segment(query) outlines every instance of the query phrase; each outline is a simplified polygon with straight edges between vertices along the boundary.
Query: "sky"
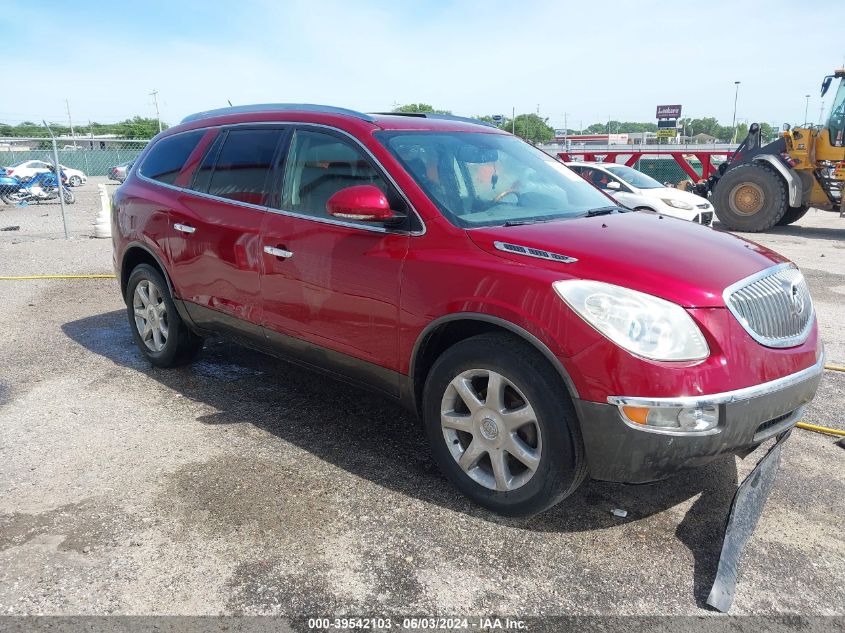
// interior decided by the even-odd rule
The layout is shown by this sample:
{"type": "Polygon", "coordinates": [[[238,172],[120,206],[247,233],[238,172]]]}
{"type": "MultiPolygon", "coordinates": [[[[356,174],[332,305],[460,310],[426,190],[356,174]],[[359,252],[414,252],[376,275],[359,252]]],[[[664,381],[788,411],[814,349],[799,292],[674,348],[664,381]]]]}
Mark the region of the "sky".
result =
{"type": "Polygon", "coordinates": [[[162,120],[172,125],[189,113],[235,104],[282,102],[330,104],[365,111],[386,111],[398,104],[422,102],[465,116],[538,112],[553,126],[574,128],[606,120],[653,121],[657,104],[682,104],[684,117],[714,116],[729,125],[733,116],[736,81],[740,81],[736,120],[802,123],[809,93],[809,120],[819,120],[821,77],[845,65],[845,3],[840,0],[792,0],[623,1],[583,2],[527,0],[512,1],[252,0],[227,1],[163,0],[109,3],[98,0],[40,0],[34,12],[31,1],[5,0],[0,3],[0,56],[5,70],[12,70],[0,89],[0,122],[67,121],[67,104],[75,125],[84,127],[89,119],[107,124],[135,115],[155,117],[152,91],[156,89],[162,120]]]}

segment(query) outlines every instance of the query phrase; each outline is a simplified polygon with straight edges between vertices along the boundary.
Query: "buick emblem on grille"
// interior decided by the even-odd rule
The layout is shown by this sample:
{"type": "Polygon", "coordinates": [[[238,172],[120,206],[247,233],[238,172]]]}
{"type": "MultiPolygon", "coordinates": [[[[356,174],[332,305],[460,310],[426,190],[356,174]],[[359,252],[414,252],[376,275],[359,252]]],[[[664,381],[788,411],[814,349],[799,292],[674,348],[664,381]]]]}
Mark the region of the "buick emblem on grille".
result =
{"type": "Polygon", "coordinates": [[[794,281],[787,283],[787,291],[792,303],[792,308],[795,315],[801,315],[804,310],[805,305],[804,302],[804,298],[800,288],[794,281]]]}

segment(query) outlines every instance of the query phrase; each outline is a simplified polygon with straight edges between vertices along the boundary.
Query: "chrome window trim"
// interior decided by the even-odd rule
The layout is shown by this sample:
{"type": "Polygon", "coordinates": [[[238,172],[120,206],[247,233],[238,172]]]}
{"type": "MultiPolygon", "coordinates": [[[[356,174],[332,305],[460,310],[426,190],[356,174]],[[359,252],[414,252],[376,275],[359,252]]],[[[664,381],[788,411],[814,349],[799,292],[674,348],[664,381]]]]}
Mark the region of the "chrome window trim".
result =
{"type": "Polygon", "coordinates": [[[237,206],[247,208],[253,210],[264,211],[268,210],[268,207],[263,206],[212,195],[202,192],[157,181],[146,176],[139,172],[135,175],[149,183],[180,192],[189,194],[215,201],[228,203],[237,206]]]}
{"type": "Polygon", "coordinates": [[[241,202],[154,180],[142,174],[140,168],[143,163],[136,160],[133,168],[137,177],[149,183],[185,193],[200,196],[211,200],[223,202],[246,208],[274,213],[327,224],[359,229],[366,231],[414,236],[423,236],[427,231],[426,223],[404,192],[381,162],[353,135],[337,127],[324,124],[292,121],[259,121],[230,124],[222,124],[207,126],[201,126],[169,134],[166,138],[196,131],[236,127],[277,126],[315,127],[335,131],[348,138],[370,158],[388,182],[392,185],[422,226],[422,230],[414,231],[374,227],[328,218],[323,218],[281,209],[241,202]]]}
{"type": "MultiPolygon", "coordinates": [[[[814,365],[798,372],[764,383],[731,391],[708,395],[652,398],[647,397],[608,396],[607,403],[619,406],[665,407],[688,408],[702,406],[730,404],[763,396],[785,389],[815,377],[823,372],[825,356],[823,351],[814,365]]],[[[634,428],[642,429],[641,425],[634,428]]]]}
{"type": "Polygon", "coordinates": [[[803,330],[794,336],[774,340],[760,335],[752,329],[734,306],[730,298],[734,292],[754,283],[759,280],[777,273],[783,270],[792,268],[801,272],[795,264],[789,262],[770,267],[743,279],[725,288],[721,296],[726,306],[747,333],[757,342],[766,347],[779,349],[797,346],[804,343],[807,339],[815,321],[815,308],[811,297],[810,306],[811,313],[803,330]]]}

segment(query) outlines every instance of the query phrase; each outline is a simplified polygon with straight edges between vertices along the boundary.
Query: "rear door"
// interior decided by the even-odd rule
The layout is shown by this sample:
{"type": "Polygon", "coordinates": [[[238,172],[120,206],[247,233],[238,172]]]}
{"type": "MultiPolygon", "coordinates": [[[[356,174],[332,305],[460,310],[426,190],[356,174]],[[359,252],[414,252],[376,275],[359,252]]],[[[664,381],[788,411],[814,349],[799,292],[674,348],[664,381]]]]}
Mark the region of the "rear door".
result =
{"type": "Polygon", "coordinates": [[[227,330],[238,335],[242,329],[261,336],[260,321],[261,302],[259,291],[261,259],[260,231],[271,188],[270,172],[286,130],[282,127],[238,127],[213,130],[213,136],[188,159],[186,167],[176,180],[178,204],[171,210],[169,247],[175,287],[197,325],[227,330]]]}
{"type": "MultiPolygon", "coordinates": [[[[344,135],[327,129],[300,127],[294,132],[290,141],[281,185],[279,209],[266,215],[262,233],[262,253],[264,268],[261,284],[263,303],[263,322],[270,338],[288,345],[297,344],[288,340],[291,336],[315,345],[319,349],[298,347],[301,354],[315,356],[316,364],[339,364],[342,373],[369,372],[368,383],[385,375],[379,369],[398,370],[398,309],[401,271],[416,217],[405,200],[362,147],[344,135]],[[369,223],[339,220],[328,216],[325,203],[336,192],[346,187],[373,183],[385,192],[394,210],[408,216],[408,225],[398,228],[369,223]],[[343,356],[328,356],[318,349],[340,352],[343,356]]],[[[397,386],[387,378],[384,388],[394,393],[397,386]]]]}

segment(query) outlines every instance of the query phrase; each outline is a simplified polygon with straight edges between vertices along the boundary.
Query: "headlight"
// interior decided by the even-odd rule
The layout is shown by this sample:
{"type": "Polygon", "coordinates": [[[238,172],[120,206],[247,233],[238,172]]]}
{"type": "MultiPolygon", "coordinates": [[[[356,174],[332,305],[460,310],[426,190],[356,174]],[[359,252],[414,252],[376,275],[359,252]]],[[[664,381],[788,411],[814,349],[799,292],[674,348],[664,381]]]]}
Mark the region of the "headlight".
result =
{"type": "Polygon", "coordinates": [[[690,204],[683,201],[672,199],[661,199],[664,203],[672,207],[680,209],[689,210],[693,210],[694,206],[690,204]]]}
{"type": "Polygon", "coordinates": [[[607,283],[584,280],[566,280],[553,282],[553,287],[559,296],[582,318],[601,333],[619,346],[636,355],[651,359],[666,361],[699,360],[709,356],[709,348],[700,330],[686,311],[678,305],[650,295],[607,283]]]}

